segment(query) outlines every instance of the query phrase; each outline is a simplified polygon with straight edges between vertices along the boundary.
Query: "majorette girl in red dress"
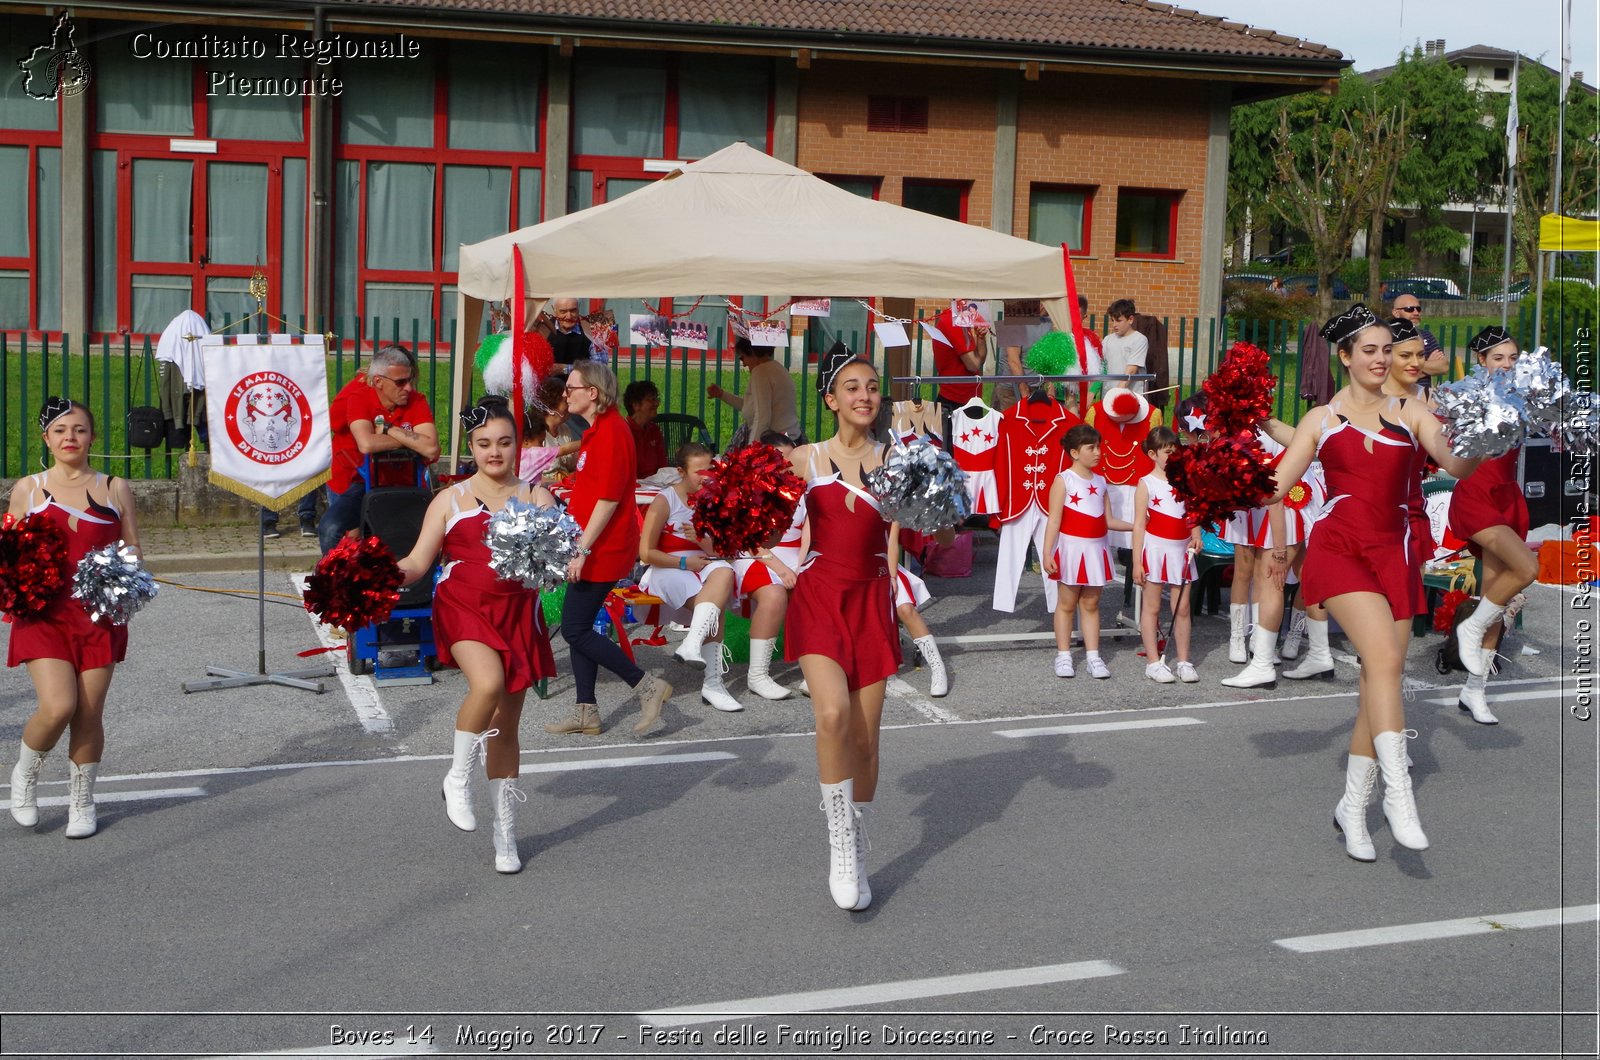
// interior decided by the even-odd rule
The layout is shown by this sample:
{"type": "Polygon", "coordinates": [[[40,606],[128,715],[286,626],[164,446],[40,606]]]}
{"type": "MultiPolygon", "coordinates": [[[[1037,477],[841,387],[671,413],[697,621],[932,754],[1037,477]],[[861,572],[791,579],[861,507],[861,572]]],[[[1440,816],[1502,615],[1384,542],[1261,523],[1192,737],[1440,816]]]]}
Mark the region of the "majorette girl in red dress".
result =
{"type": "Polygon", "coordinates": [[[1171,428],[1160,426],[1151,429],[1142,445],[1153,467],[1136,485],[1132,545],[1134,582],[1144,590],[1139,624],[1147,658],[1146,676],[1157,683],[1198,682],[1198,674],[1190,657],[1191,607],[1182,587],[1193,584],[1197,575],[1195,557],[1202,545],[1201,529],[1187,525],[1185,505],[1165,476],[1166,462],[1177,447],[1179,437],[1171,428]],[[1175,647],[1175,667],[1169,668],[1157,645],[1162,587],[1167,586],[1173,617],[1172,633],[1175,647]]]}
{"type": "MultiPolygon", "coordinates": [[[[1461,660],[1470,675],[1459,702],[1482,724],[1497,721],[1489,711],[1482,691],[1503,626],[1502,617],[1508,603],[1538,576],[1538,562],[1526,543],[1530,519],[1526,501],[1518,481],[1519,448],[1482,462],[1472,474],[1459,482],[1450,495],[1449,528],[1483,564],[1478,607],[1455,628],[1461,660]]],[[[1510,369],[1521,352],[1506,328],[1492,326],[1484,329],[1469,342],[1469,349],[1491,373],[1510,369]]]]}
{"type": "Polygon", "coordinates": [[[870,437],[881,405],[880,379],[874,366],[842,349],[832,352],[819,373],[819,388],[837,420],[836,434],[826,441],[798,447],[790,455],[795,472],[805,479],[809,546],[790,598],[785,630],[785,657],[800,664],[814,709],[820,787],[830,835],[830,893],[840,909],[865,910],[872,898],[865,865],[866,842],[860,819],[862,806],[873,801],[879,773],[878,745],[886,681],[900,666],[901,656],[892,600],[890,543],[897,531],[865,486],[865,473],[882,464],[884,448],[870,437]]]}
{"type": "Polygon", "coordinates": [[[126,480],[104,475],[89,468],[88,457],[96,433],[92,413],[82,403],[59,397],[47,397],[39,415],[40,431],[53,463],[46,471],[18,481],[11,491],[8,513],[13,519],[40,512],[61,528],[68,542],[64,565],[69,580],[41,613],[13,620],[8,651],[8,666],[26,665],[39,704],[22,730],[19,759],[11,774],[11,816],[21,825],[33,828],[38,822],[36,787],[45,757],[69,729],[70,793],[66,837],[84,839],[97,831],[94,789],[104,745],[103,710],[114,667],[126,657],[127,626],[92,620],[80,601],[72,597],[71,576],[86,553],[122,541],[138,552],[139,545],[133,497],[126,480]]]}
{"type": "MultiPolygon", "coordinates": [[[[1279,501],[1316,458],[1322,460],[1329,500],[1311,533],[1301,586],[1309,604],[1324,604],[1351,640],[1361,660],[1362,674],[1358,714],[1350,741],[1345,793],[1334,808],[1335,827],[1343,833],[1346,852],[1356,860],[1373,861],[1376,856],[1366,823],[1366,810],[1380,769],[1385,783],[1384,815],[1397,842],[1411,849],[1426,849],[1428,841],[1419,821],[1406,762],[1402,672],[1412,616],[1411,570],[1406,551],[1407,499],[1418,445],[1448,471],[1459,476],[1470,473],[1477,463],[1452,455],[1438,419],[1420,402],[1389,396],[1383,390],[1391,359],[1392,333],[1368,308],[1358,304],[1325,325],[1321,334],[1334,345],[1351,381],[1324,406],[1315,407],[1301,420],[1276,470],[1279,501]]],[[[1284,564],[1269,552],[1269,562],[1281,571],[1284,564]]]]}
{"type": "Polygon", "coordinates": [[[505,400],[489,397],[460,416],[477,471],[469,479],[439,493],[428,507],[414,550],[399,563],[407,585],[428,574],[442,549],[445,561],[434,594],[433,611],[440,662],[458,667],[467,678],[468,692],[456,715],[453,762],[441,785],[449,821],[464,831],[476,830],[473,796],[477,757],[483,754],[492,792],[495,868],[501,873],[516,873],[522,867],[514,830],[515,804],[526,799],[515,782],[520,772],[519,727],[526,691],[539,679],[555,675],[555,663],[538,593],[503,579],[489,566],[491,554],[484,537],[490,517],[513,499],[542,506],[554,505],[554,497],[541,486],[530,486],[519,479],[516,423],[505,400]]]}

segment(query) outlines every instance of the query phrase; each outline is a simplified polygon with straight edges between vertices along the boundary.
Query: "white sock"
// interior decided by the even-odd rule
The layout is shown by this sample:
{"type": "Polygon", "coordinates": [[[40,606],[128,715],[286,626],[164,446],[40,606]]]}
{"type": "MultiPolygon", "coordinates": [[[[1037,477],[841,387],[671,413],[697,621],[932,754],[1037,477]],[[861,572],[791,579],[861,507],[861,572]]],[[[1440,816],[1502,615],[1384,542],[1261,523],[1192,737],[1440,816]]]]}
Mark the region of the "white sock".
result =
{"type": "Polygon", "coordinates": [[[1070,650],[1058,650],[1057,655],[1057,659],[1070,658],[1071,654],[1070,650]]]}
{"type": "Polygon", "coordinates": [[[1099,651],[1086,651],[1086,660],[1100,660],[1101,657],[1099,651]]]}

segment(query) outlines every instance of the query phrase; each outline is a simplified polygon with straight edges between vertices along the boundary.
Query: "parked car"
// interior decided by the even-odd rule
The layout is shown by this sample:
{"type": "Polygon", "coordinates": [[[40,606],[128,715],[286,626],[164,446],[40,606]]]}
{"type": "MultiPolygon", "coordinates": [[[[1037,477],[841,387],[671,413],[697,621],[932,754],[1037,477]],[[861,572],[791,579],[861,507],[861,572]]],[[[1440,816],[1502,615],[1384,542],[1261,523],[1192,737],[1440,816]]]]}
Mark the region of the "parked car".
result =
{"type": "MultiPolygon", "coordinates": [[[[1297,274],[1285,277],[1285,286],[1291,292],[1303,291],[1313,296],[1317,294],[1319,288],[1318,279],[1315,274],[1297,274]]],[[[1332,276],[1332,283],[1333,298],[1338,299],[1347,299],[1351,297],[1351,292],[1342,279],[1337,276],[1332,276]]]]}
{"type": "Polygon", "coordinates": [[[1293,255],[1294,245],[1291,244],[1273,253],[1257,256],[1252,259],[1252,263],[1285,265],[1289,264],[1293,255]]]}
{"type": "Polygon", "coordinates": [[[1453,282],[1441,278],[1421,277],[1396,278],[1385,282],[1381,294],[1382,301],[1390,301],[1402,294],[1410,294],[1422,299],[1449,300],[1462,300],[1458,287],[1453,291],[1449,289],[1456,286],[1453,282]]]}
{"type": "Polygon", "coordinates": [[[1492,303],[1517,302],[1532,290],[1532,281],[1525,279],[1512,284],[1504,291],[1487,296],[1485,300],[1492,303]]]}
{"type": "Polygon", "coordinates": [[[1273,275],[1257,273],[1236,273],[1224,276],[1225,283],[1244,285],[1270,286],[1275,278],[1273,275]]]}

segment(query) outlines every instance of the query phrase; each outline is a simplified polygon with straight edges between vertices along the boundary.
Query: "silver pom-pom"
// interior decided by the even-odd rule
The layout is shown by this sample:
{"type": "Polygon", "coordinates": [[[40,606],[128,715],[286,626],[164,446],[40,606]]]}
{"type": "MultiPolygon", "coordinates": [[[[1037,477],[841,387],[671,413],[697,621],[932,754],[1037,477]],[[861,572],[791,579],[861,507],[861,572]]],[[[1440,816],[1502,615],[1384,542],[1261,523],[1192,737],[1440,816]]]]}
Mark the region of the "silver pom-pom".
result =
{"type": "Polygon", "coordinates": [[[72,596],[80,601],[93,620],[124,626],[132,616],[158,594],[158,588],[153,577],[141,564],[133,548],[122,541],[86,553],[79,563],[74,576],[72,596]]]}
{"type": "Polygon", "coordinates": [[[924,533],[931,533],[961,525],[971,514],[971,503],[966,486],[966,475],[948,452],[919,439],[907,445],[896,444],[889,449],[882,466],[867,473],[866,484],[875,496],[885,517],[898,522],[901,527],[924,533]]]}
{"type": "Polygon", "coordinates": [[[502,509],[491,516],[484,536],[491,553],[490,567],[503,579],[518,582],[528,589],[551,588],[565,583],[568,563],[576,555],[581,526],[560,506],[539,506],[511,498],[502,509]]]}
{"type": "Polygon", "coordinates": [[[1541,347],[1534,351],[1522,353],[1510,370],[1512,387],[1520,397],[1524,407],[1525,428],[1529,435],[1546,436],[1556,434],[1564,417],[1566,400],[1571,392],[1571,387],[1559,364],[1551,359],[1547,348],[1541,347]]]}
{"type": "Polygon", "coordinates": [[[1523,399],[1513,386],[1512,373],[1505,371],[1490,372],[1480,365],[1466,378],[1434,388],[1434,395],[1440,417],[1447,423],[1452,453],[1464,459],[1498,457],[1523,443],[1526,435],[1525,409],[1523,399]]]}

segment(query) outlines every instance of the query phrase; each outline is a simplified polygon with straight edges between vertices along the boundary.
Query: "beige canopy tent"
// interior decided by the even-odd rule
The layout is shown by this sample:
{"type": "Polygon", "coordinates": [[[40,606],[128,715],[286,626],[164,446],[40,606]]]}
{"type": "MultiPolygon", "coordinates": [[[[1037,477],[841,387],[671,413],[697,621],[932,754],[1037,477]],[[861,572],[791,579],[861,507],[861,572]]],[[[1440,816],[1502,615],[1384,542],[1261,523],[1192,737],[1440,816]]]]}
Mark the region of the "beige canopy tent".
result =
{"type": "Polygon", "coordinates": [[[788,296],[1013,299],[1041,299],[1056,328],[1070,331],[1062,250],[853,194],[739,142],[624,197],[460,249],[456,346],[452,382],[452,457],[460,451],[458,414],[470,389],[474,350],[485,302],[513,297],[513,246],[521,249],[525,272],[524,298],[540,302],[557,294],[594,298],[654,298],[756,292],[788,296]]]}

